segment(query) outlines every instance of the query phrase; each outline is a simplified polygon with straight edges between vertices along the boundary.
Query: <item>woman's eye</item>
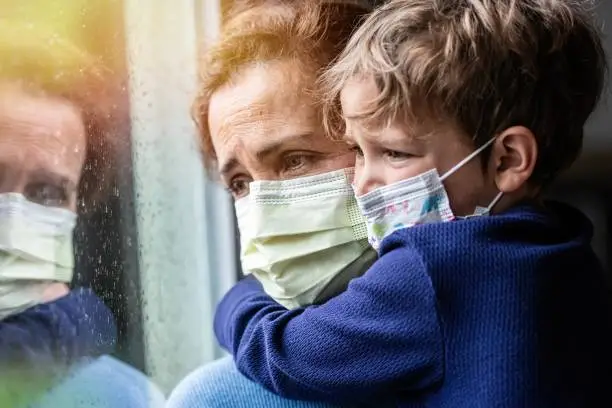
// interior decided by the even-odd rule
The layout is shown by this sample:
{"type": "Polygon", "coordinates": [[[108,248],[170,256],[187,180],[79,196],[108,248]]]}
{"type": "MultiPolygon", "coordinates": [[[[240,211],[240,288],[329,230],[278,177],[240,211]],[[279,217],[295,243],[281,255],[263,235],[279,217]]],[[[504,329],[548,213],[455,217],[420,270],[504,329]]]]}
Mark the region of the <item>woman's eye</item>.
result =
{"type": "Polygon", "coordinates": [[[352,145],[354,146],[350,146],[350,150],[355,153],[358,157],[363,157],[363,153],[362,149],[358,146],[356,145],[352,145]]]}
{"type": "Polygon", "coordinates": [[[236,178],[229,183],[228,191],[236,198],[242,197],[248,195],[249,187],[250,180],[243,178],[236,178]]]}
{"type": "Polygon", "coordinates": [[[69,196],[65,188],[50,184],[36,184],[27,187],[26,194],[28,200],[45,206],[54,207],[64,207],[68,205],[69,200],[69,196]]]}
{"type": "Polygon", "coordinates": [[[284,166],[286,171],[290,171],[299,169],[304,166],[307,162],[309,158],[305,155],[290,155],[292,156],[287,156],[284,161],[284,166]]]}
{"type": "Polygon", "coordinates": [[[321,153],[312,151],[305,151],[303,152],[296,152],[288,153],[280,157],[278,163],[278,177],[285,178],[297,177],[306,173],[318,164],[320,160],[324,160],[325,155],[321,153]]]}

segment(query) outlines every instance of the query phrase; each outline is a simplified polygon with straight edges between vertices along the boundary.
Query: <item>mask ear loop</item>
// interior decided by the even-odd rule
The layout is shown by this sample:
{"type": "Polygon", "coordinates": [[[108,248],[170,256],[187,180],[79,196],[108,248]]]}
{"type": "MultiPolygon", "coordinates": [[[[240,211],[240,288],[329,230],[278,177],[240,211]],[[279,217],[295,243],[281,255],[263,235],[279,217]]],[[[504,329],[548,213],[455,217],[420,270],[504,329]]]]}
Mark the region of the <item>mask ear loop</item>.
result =
{"type": "Polygon", "coordinates": [[[494,137],[488,141],[469,155],[462,160],[440,177],[440,180],[443,181],[449,177],[457,171],[466,164],[472,160],[481,153],[493,143],[497,139],[494,137]]]}
{"type": "Polygon", "coordinates": [[[501,190],[491,202],[487,208],[487,212],[489,212],[496,206],[503,196],[504,193],[501,190]]]}

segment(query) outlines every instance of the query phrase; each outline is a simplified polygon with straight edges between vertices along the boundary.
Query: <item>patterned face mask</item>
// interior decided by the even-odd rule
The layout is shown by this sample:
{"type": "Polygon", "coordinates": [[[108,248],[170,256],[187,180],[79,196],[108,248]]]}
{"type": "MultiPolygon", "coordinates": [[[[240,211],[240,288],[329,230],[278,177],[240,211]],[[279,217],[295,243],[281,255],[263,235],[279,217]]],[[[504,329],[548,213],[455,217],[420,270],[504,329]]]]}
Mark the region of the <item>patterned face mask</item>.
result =
{"type": "MultiPolygon", "coordinates": [[[[378,188],[364,195],[357,197],[357,203],[366,220],[368,231],[368,240],[374,249],[379,250],[382,240],[398,229],[407,228],[421,224],[453,221],[456,217],[452,212],[447,194],[443,184],[444,180],[449,177],[493,143],[494,137],[460,162],[442,176],[434,169],[402,181],[378,188]]],[[[464,217],[487,216],[501,198],[503,193],[500,192],[488,207],[476,207],[474,214],[464,217]]]]}

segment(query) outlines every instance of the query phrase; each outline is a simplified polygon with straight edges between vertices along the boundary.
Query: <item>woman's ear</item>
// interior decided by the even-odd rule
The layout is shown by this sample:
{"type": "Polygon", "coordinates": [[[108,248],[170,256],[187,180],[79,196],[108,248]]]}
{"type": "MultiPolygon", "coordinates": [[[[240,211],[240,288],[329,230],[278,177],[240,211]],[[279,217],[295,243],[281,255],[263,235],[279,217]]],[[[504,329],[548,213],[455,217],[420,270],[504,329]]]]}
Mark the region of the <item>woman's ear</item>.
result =
{"type": "Polygon", "coordinates": [[[490,161],[490,170],[494,177],[498,190],[506,194],[514,192],[524,187],[532,174],[537,160],[538,152],[538,148],[536,139],[533,133],[527,128],[523,126],[515,126],[507,129],[498,136],[493,144],[490,161]]]}

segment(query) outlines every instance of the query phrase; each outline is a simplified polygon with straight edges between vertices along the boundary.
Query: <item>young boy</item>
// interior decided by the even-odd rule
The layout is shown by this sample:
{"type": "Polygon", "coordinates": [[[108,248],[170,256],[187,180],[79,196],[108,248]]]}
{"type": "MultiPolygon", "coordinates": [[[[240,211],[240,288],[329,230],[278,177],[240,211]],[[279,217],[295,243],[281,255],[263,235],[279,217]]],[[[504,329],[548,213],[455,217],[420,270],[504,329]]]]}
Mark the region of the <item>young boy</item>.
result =
{"type": "Polygon", "coordinates": [[[353,280],[346,292],[324,304],[288,311],[265,295],[257,281],[248,278],[234,287],[219,305],[214,327],[220,343],[233,353],[239,371],[276,393],[290,398],[380,406],[383,401],[406,407],[612,407],[612,326],[608,295],[599,263],[590,248],[592,227],[584,216],[568,206],[542,201],[541,191],[579,156],[584,126],[603,89],[605,61],[601,43],[584,8],[586,1],[391,0],[366,19],[328,75],[330,101],[327,118],[333,120],[341,104],[348,140],[358,152],[354,188],[361,208],[368,220],[370,241],[381,257],[363,277],[353,280]]]}

